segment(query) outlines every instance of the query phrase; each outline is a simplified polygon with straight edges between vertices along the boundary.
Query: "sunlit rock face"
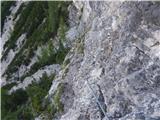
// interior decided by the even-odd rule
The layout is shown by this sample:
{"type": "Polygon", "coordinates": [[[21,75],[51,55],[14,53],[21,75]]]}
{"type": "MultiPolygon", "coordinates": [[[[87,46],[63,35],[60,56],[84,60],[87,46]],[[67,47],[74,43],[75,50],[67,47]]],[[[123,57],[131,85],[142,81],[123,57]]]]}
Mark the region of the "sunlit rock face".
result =
{"type": "Polygon", "coordinates": [[[115,120],[160,120],[160,13],[160,2],[74,2],[69,8],[70,10],[70,32],[67,33],[69,40],[73,41],[71,50],[65,59],[70,59],[70,63],[66,67],[66,69],[61,71],[58,77],[54,80],[51,88],[49,92],[50,97],[55,91],[57,86],[61,83],[65,84],[65,88],[71,88],[65,91],[65,94],[61,96],[62,101],[64,105],[64,113],[61,115],[57,115],[57,119],[64,120],[100,120],[104,119],[115,120]],[[105,106],[106,118],[103,114],[97,104],[93,95],[93,91],[89,90],[88,83],[89,83],[98,98],[102,97],[105,99],[101,103],[107,105],[105,106]]]}
{"type": "MultiPolygon", "coordinates": [[[[9,9],[10,13],[5,19],[1,37],[1,47],[2,51],[1,67],[1,79],[0,81],[2,88],[6,85],[11,85],[7,90],[7,94],[12,95],[19,90],[27,91],[30,85],[36,89],[28,92],[34,95],[29,95],[24,104],[20,105],[18,101],[22,98],[20,93],[16,100],[8,96],[4,102],[9,106],[9,108],[1,107],[7,110],[2,118],[8,116],[12,117],[10,108],[14,107],[13,103],[17,101],[17,110],[21,112],[19,116],[23,118],[16,119],[24,119],[25,113],[18,108],[29,108],[30,113],[35,120],[124,120],[160,120],[160,2],[142,2],[138,1],[134,2],[89,1],[77,1],[69,2],[67,6],[54,1],[55,3],[45,1],[44,4],[40,2],[34,2],[34,7],[32,2],[17,1],[9,9]],[[15,40],[11,38],[14,33],[16,26],[19,21],[22,25],[15,40]],[[57,24],[61,25],[57,29],[57,35],[53,31],[47,32],[52,24],[52,20],[55,27],[57,24]],[[59,17],[64,19],[57,20],[55,13],[61,14],[59,17]],[[31,97],[37,103],[35,108],[32,104],[31,97]],[[22,14],[25,9],[31,13],[22,14]],[[35,29],[31,32],[29,28],[32,26],[35,29]],[[30,33],[36,33],[34,36],[27,35],[30,33]],[[40,96],[40,98],[34,99],[35,96],[40,96]],[[25,16],[28,16],[28,20],[24,19],[25,16]],[[42,111],[39,111],[39,107],[42,107],[42,111]],[[7,99],[12,103],[9,105],[7,99]],[[45,10],[40,12],[41,8],[45,10]],[[33,24],[37,24],[36,28],[33,24]],[[59,13],[58,10],[63,10],[59,13]],[[11,46],[14,42],[14,47],[11,46]],[[45,81],[45,84],[40,82],[45,81]],[[40,83],[43,85],[36,85],[40,83]]],[[[13,118],[17,115],[13,113],[13,118]]]]}

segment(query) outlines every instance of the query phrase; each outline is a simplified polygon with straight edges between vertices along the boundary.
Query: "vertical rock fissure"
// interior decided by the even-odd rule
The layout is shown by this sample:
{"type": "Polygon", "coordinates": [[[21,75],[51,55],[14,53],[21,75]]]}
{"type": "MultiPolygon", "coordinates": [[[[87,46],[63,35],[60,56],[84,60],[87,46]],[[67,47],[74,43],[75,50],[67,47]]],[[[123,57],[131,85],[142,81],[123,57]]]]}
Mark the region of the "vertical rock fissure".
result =
{"type": "Polygon", "coordinates": [[[97,104],[101,114],[101,119],[103,119],[105,117],[106,120],[110,120],[109,119],[104,108],[107,106],[104,104],[104,99],[103,94],[101,90],[99,85],[98,84],[99,91],[100,93],[98,94],[100,94],[98,98],[90,84],[89,83],[88,79],[87,82],[86,82],[88,87],[92,93],[95,98],[97,104]],[[102,104],[103,104],[103,105],[102,106],[102,104]]]}

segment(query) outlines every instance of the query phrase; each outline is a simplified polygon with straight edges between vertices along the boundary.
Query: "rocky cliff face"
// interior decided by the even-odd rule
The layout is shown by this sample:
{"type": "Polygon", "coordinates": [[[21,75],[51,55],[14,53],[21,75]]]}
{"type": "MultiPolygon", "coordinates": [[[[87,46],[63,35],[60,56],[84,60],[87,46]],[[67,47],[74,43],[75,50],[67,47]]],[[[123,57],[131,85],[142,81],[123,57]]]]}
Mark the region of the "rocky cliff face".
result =
{"type": "MultiPolygon", "coordinates": [[[[65,48],[70,48],[70,50],[66,53],[65,58],[61,63],[57,62],[54,62],[50,65],[44,66],[31,74],[25,76],[22,82],[16,81],[17,85],[11,87],[8,92],[11,94],[20,89],[20,88],[27,89],[29,84],[33,84],[32,81],[40,81],[44,72],[46,71],[47,75],[54,74],[54,78],[48,78],[52,80],[52,84],[49,91],[44,93],[43,97],[43,101],[41,101],[42,109],[38,107],[34,107],[34,98],[31,107],[33,109],[27,108],[34,113],[33,115],[36,120],[83,120],[160,120],[160,13],[160,2],[103,2],[97,1],[91,2],[87,1],[79,2],[75,1],[68,6],[69,14],[68,18],[69,26],[65,33],[65,41],[62,42],[65,48]]],[[[38,45],[35,54],[25,70],[22,68],[26,67],[22,64],[19,70],[25,75],[25,71],[28,71],[33,68],[31,67],[37,60],[41,50],[41,48],[48,48],[49,42],[44,46],[38,45]]],[[[59,45],[58,41],[61,31],[54,40],[51,37],[50,41],[54,41],[52,45],[59,45]]],[[[38,89],[38,91],[47,91],[43,85],[49,86],[42,83],[42,89],[38,89]]],[[[31,90],[37,96],[35,88],[41,86],[33,86],[31,90]]],[[[10,80],[5,83],[15,81],[14,74],[13,74],[10,80]]],[[[46,23],[47,20],[42,19],[42,23],[46,23]]],[[[22,34],[22,38],[25,39],[25,34],[22,34]]],[[[2,63],[6,62],[5,59],[2,63]]]]}
{"type": "Polygon", "coordinates": [[[50,97],[54,94],[57,88],[58,84],[64,84],[65,88],[64,92],[61,97],[61,100],[64,105],[64,113],[57,119],[64,120],[100,120],[104,119],[115,120],[156,120],[160,119],[160,45],[160,6],[159,2],[75,2],[70,8],[70,17],[71,21],[70,24],[71,28],[68,32],[68,36],[75,41],[69,53],[65,59],[70,61],[65,68],[53,82],[52,86],[49,92],[50,97]],[[92,91],[96,94],[97,98],[105,98],[100,101],[102,106],[107,106],[103,109],[106,111],[106,118],[98,105],[92,91]],[[89,88],[93,88],[93,91],[89,88]]]}

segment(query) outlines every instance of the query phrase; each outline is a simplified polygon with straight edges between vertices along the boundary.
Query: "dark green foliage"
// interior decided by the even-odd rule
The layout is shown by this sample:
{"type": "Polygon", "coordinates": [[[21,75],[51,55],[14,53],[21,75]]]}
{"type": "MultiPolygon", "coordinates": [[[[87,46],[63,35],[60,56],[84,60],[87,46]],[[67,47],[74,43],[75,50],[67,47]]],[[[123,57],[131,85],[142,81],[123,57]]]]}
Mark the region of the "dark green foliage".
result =
{"type": "MultiPolygon", "coordinates": [[[[22,48],[20,50],[15,56],[13,60],[9,65],[5,73],[8,77],[8,79],[16,72],[21,65],[29,65],[31,58],[35,55],[34,51],[40,46],[44,45],[48,46],[42,50],[42,53],[37,62],[31,67],[30,71],[20,78],[18,79],[22,80],[26,77],[31,75],[41,68],[47,65],[54,64],[62,64],[67,53],[69,49],[64,47],[65,37],[65,33],[67,30],[67,21],[68,13],[67,9],[69,2],[34,2],[32,1],[27,4],[23,4],[23,6],[19,8],[18,12],[15,14],[14,19],[20,14],[20,17],[15,26],[13,33],[11,33],[11,37],[5,45],[4,48],[7,48],[3,55],[2,60],[5,58],[10,49],[15,49],[17,40],[23,33],[27,33],[27,39],[24,43],[22,48]],[[55,45],[50,41],[54,41],[55,36],[57,36],[59,45],[58,47],[53,46],[55,45]]],[[[54,114],[63,111],[63,106],[60,100],[61,95],[63,91],[59,86],[54,98],[55,104],[50,103],[43,105],[45,101],[45,96],[46,96],[54,78],[54,75],[48,76],[44,74],[39,83],[34,82],[24,91],[21,89],[10,95],[7,94],[7,92],[15,83],[5,86],[1,88],[2,94],[2,120],[32,120],[33,118],[41,113],[48,115],[50,119],[53,118],[54,114]]],[[[16,77],[15,80],[16,82],[16,77]]]]}
{"type": "Polygon", "coordinates": [[[56,103],[54,105],[56,109],[57,112],[63,112],[63,103],[62,105],[60,98],[61,100],[61,96],[63,92],[64,87],[63,84],[60,84],[58,87],[53,99],[54,99],[54,103],[56,103]]]}
{"type": "Polygon", "coordinates": [[[47,94],[55,75],[53,73],[49,78],[45,72],[40,80],[40,82],[35,82],[28,87],[26,91],[25,91],[21,89],[18,90],[14,93],[10,95],[7,94],[8,90],[11,86],[12,85],[5,86],[1,88],[2,104],[2,118],[6,119],[4,120],[9,120],[12,118],[13,120],[22,119],[28,120],[32,120],[32,119],[35,113],[37,115],[44,111],[46,108],[42,106],[42,101],[43,103],[44,98],[47,94]]]}
{"type": "Polygon", "coordinates": [[[29,103],[25,104],[24,105],[20,107],[20,111],[18,112],[18,116],[17,114],[19,120],[34,120],[34,117],[32,112],[31,107],[29,104],[29,103]]]}
{"type": "Polygon", "coordinates": [[[4,104],[2,105],[4,105],[6,109],[10,109],[12,111],[16,110],[18,105],[20,105],[24,104],[27,100],[28,97],[25,91],[21,89],[18,90],[14,93],[10,95],[7,95],[6,91],[7,93],[7,91],[2,88],[2,104],[4,101],[4,104]],[[11,99],[6,99],[8,97],[11,99]]]}
{"type": "Polygon", "coordinates": [[[26,92],[24,90],[20,89],[18,90],[14,93],[10,95],[8,95],[8,90],[6,88],[8,87],[2,87],[1,90],[1,98],[2,104],[1,102],[2,112],[2,118],[4,118],[6,120],[10,120],[9,118],[13,117],[14,120],[14,118],[16,119],[19,112],[19,107],[26,103],[27,99],[28,101],[28,96],[26,92]]]}
{"type": "Polygon", "coordinates": [[[16,83],[9,83],[11,84],[7,84],[1,88],[8,90],[12,88],[12,87],[16,85],[16,83]]]}
{"type": "Polygon", "coordinates": [[[9,49],[14,47],[17,39],[23,32],[22,33],[22,28],[25,23],[27,18],[32,10],[34,3],[35,2],[30,2],[26,7],[21,13],[20,17],[15,26],[14,29],[13,33],[11,34],[11,38],[8,40],[4,46],[4,50],[7,46],[8,48],[4,54],[3,56],[5,56],[2,58],[5,58],[6,54],[8,53],[9,49]]]}
{"type": "Polygon", "coordinates": [[[21,13],[25,8],[25,6],[23,2],[22,4],[15,14],[14,17],[13,21],[14,20],[18,17],[18,15],[22,14],[21,13]]]}
{"type": "Polygon", "coordinates": [[[65,57],[67,52],[68,52],[68,49],[64,47],[61,41],[60,40],[59,46],[60,47],[56,50],[51,42],[48,43],[47,47],[42,49],[41,57],[40,55],[39,58],[38,63],[41,65],[43,66],[40,67],[44,66],[44,65],[57,64],[57,63],[62,64],[63,61],[65,57]]]}
{"type": "Polygon", "coordinates": [[[59,29],[59,24],[61,17],[64,17],[62,18],[65,22],[65,24],[67,23],[68,13],[68,12],[67,8],[70,3],[71,2],[67,2],[59,1],[61,2],[54,1],[56,2],[49,1],[48,4],[48,15],[49,13],[48,18],[48,30],[51,37],[54,38],[57,33],[58,27],[59,29]]]}
{"type": "Polygon", "coordinates": [[[17,71],[19,67],[23,64],[27,66],[31,62],[30,59],[34,56],[34,52],[38,47],[39,45],[46,44],[52,36],[50,36],[50,27],[49,27],[52,22],[52,26],[57,25],[59,26],[59,31],[57,27],[54,27],[59,34],[58,34],[60,41],[60,49],[56,50],[57,51],[52,50],[53,53],[46,57],[45,57],[44,53],[42,58],[46,58],[44,59],[39,60],[39,62],[32,66],[31,71],[22,77],[21,80],[37,71],[40,68],[46,65],[49,65],[55,63],[62,63],[65,57],[65,56],[69,49],[63,47],[63,43],[61,43],[65,41],[65,31],[67,30],[66,19],[68,15],[63,13],[67,13],[67,7],[69,2],[48,2],[48,6],[47,7],[47,2],[29,2],[29,4],[22,10],[20,19],[18,21],[15,28],[16,28],[13,33],[10,40],[6,44],[8,47],[2,58],[3,60],[7,54],[6,54],[11,47],[12,49],[12,46],[15,46],[15,41],[23,31],[27,31],[28,38],[19,53],[17,53],[13,60],[8,67],[8,68],[4,74],[7,74],[7,79],[9,79],[13,73],[13,72],[17,71]],[[58,14],[59,12],[58,20],[55,25],[54,21],[58,18],[52,16],[52,14],[53,14],[58,14]],[[47,17],[45,16],[48,16],[45,21],[45,22],[42,23],[43,18],[47,17]],[[54,7],[56,7],[56,12],[54,8],[54,7]],[[48,12],[46,12],[47,10],[48,8],[48,12]],[[10,47],[8,46],[10,43],[10,47]],[[35,27],[38,26],[38,28],[35,27]],[[56,4],[57,6],[54,5],[56,4]],[[60,12],[57,11],[62,11],[60,12]],[[53,9],[53,13],[52,12],[53,9]]]}
{"type": "Polygon", "coordinates": [[[64,84],[59,84],[57,89],[52,99],[54,102],[53,104],[48,98],[44,100],[44,106],[43,113],[49,117],[49,119],[53,119],[56,114],[58,113],[62,113],[64,109],[62,108],[64,107],[61,101],[61,97],[64,91],[64,84]]]}
{"type": "Polygon", "coordinates": [[[46,108],[45,109],[44,113],[48,116],[50,120],[53,119],[54,116],[57,111],[54,105],[52,104],[48,104],[46,108]]]}
{"type": "Polygon", "coordinates": [[[29,3],[26,7],[22,12],[19,19],[16,24],[14,28],[14,30],[11,35],[11,37],[6,43],[4,46],[4,50],[7,46],[7,49],[4,54],[2,58],[3,59],[5,58],[10,49],[14,49],[16,46],[15,44],[18,38],[23,33],[27,33],[27,38],[31,36],[32,34],[42,22],[45,16],[46,17],[45,13],[46,5],[46,4],[42,2],[29,2],[29,3]]]}
{"type": "Polygon", "coordinates": [[[55,50],[53,44],[50,42],[49,42],[47,47],[43,49],[42,48],[42,52],[41,56],[37,57],[39,58],[38,61],[39,62],[37,62],[33,65],[28,73],[21,77],[21,81],[22,80],[26,77],[31,75],[37,71],[38,69],[43,67],[47,65],[54,64],[58,64],[56,63],[61,64],[62,64],[64,60],[67,53],[68,53],[69,49],[64,47],[62,43],[61,42],[58,50],[55,50]]]}
{"type": "Polygon", "coordinates": [[[55,50],[55,49],[51,41],[50,40],[45,48],[42,48],[42,52],[40,56],[38,56],[38,63],[42,65],[49,65],[53,63],[54,62],[55,50]]]}
{"type": "Polygon", "coordinates": [[[29,95],[31,99],[31,103],[33,108],[36,113],[40,113],[43,109],[42,109],[41,105],[43,98],[46,94],[43,90],[44,89],[39,88],[37,85],[33,85],[33,86],[28,88],[27,92],[29,95]]]}
{"type": "Polygon", "coordinates": [[[5,72],[9,75],[16,71],[19,66],[20,68],[21,63],[22,64],[28,65],[30,61],[30,57],[31,59],[34,55],[34,50],[37,49],[38,45],[43,44],[43,43],[46,39],[47,42],[48,38],[48,37],[45,31],[45,25],[47,24],[43,23],[45,24],[41,24],[38,28],[38,29],[34,31],[33,35],[29,37],[29,38],[26,42],[22,49],[20,51],[14,58],[13,60],[8,67],[7,71],[5,72]]]}
{"type": "Polygon", "coordinates": [[[44,76],[40,79],[40,82],[36,83],[38,82],[35,82],[28,87],[27,89],[27,93],[29,97],[30,101],[31,99],[31,104],[34,110],[34,112],[38,114],[42,112],[44,109],[42,105],[42,103],[44,99],[44,98],[47,94],[50,87],[53,79],[54,79],[54,74],[48,77],[46,73],[42,75],[44,76]]]}
{"type": "Polygon", "coordinates": [[[68,65],[70,63],[70,59],[68,59],[64,61],[64,66],[68,65]]]}
{"type": "Polygon", "coordinates": [[[15,1],[5,1],[1,2],[1,31],[2,31],[4,24],[4,20],[5,22],[6,16],[8,16],[9,15],[11,11],[9,11],[10,7],[14,5],[15,3],[15,1]]]}
{"type": "Polygon", "coordinates": [[[28,106],[29,105],[23,105],[19,107],[18,107],[17,111],[9,112],[7,114],[6,113],[4,117],[3,118],[2,116],[3,120],[34,120],[34,118],[30,109],[28,106]]]}
{"type": "Polygon", "coordinates": [[[49,16],[48,17],[49,25],[48,23],[48,28],[49,32],[50,32],[54,35],[56,35],[58,27],[59,18],[60,12],[60,2],[54,1],[56,2],[49,1],[48,4],[49,9],[48,10],[49,16]]]}
{"type": "Polygon", "coordinates": [[[65,41],[65,33],[67,30],[67,26],[63,17],[61,15],[60,20],[58,32],[59,39],[63,42],[65,41]]]}

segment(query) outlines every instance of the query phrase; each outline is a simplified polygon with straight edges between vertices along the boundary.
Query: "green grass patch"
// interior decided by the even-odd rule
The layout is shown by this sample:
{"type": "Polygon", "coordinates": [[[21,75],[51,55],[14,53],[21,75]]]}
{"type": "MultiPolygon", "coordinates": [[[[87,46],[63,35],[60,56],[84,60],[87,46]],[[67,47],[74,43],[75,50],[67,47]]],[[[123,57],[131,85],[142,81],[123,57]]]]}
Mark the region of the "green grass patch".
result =
{"type": "MultiPolygon", "coordinates": [[[[27,94],[24,90],[20,89],[10,95],[8,93],[8,86],[5,86],[1,88],[1,109],[2,107],[1,112],[2,116],[1,116],[3,120],[12,120],[9,118],[12,118],[14,120],[18,119],[18,115],[20,111],[20,106],[24,106],[22,105],[26,103],[28,99],[28,95],[27,94]]],[[[9,87],[10,89],[10,86],[9,87]]]]}
{"type": "Polygon", "coordinates": [[[48,77],[46,73],[44,73],[42,79],[41,77],[39,82],[34,82],[26,89],[28,90],[26,90],[30,100],[31,100],[31,105],[33,109],[33,110],[37,115],[41,113],[43,110],[44,112],[44,107],[42,105],[44,98],[47,94],[55,75],[54,74],[48,77]]]}
{"type": "Polygon", "coordinates": [[[19,69],[17,68],[20,67],[21,64],[23,64],[27,66],[28,64],[29,66],[30,61],[30,57],[31,59],[34,55],[35,54],[34,51],[35,50],[39,47],[38,46],[42,44],[49,39],[45,31],[45,27],[46,23],[44,23],[40,25],[36,31],[34,31],[33,35],[29,37],[29,38],[24,45],[20,50],[20,52],[16,54],[16,55],[12,61],[9,65],[8,68],[5,73],[6,74],[8,75],[8,80],[12,74],[19,69]]]}
{"type": "Polygon", "coordinates": [[[14,49],[16,46],[16,42],[18,38],[19,38],[21,34],[26,33],[27,33],[27,38],[31,36],[32,34],[42,22],[44,18],[45,16],[46,18],[45,11],[45,3],[41,2],[29,2],[28,4],[22,12],[19,19],[16,24],[14,28],[14,30],[11,34],[11,38],[5,43],[4,48],[4,49],[7,48],[2,57],[2,60],[5,59],[10,49],[14,49]]]}
{"type": "MultiPolygon", "coordinates": [[[[3,55],[2,60],[4,60],[10,49],[15,49],[17,40],[21,35],[23,33],[27,33],[27,39],[20,50],[15,56],[15,57],[11,63],[8,67],[4,75],[8,75],[7,76],[8,81],[12,77],[13,73],[17,72],[18,68],[22,65],[29,65],[31,58],[35,55],[34,51],[40,46],[44,45],[48,46],[42,50],[42,54],[39,57],[38,61],[31,67],[30,71],[19,79],[22,80],[26,77],[31,75],[41,68],[47,65],[56,64],[62,64],[65,58],[65,57],[69,50],[69,48],[65,48],[64,44],[65,40],[65,32],[67,31],[68,23],[67,24],[68,13],[67,8],[70,2],[34,2],[32,1],[25,5],[22,5],[15,15],[14,20],[20,13],[20,17],[15,26],[13,33],[11,33],[11,37],[5,45],[4,48],[7,48],[3,55]],[[55,41],[54,37],[57,36],[59,41],[58,42],[59,47],[56,47],[51,43],[55,41]]],[[[63,92],[63,86],[59,86],[53,99],[55,102],[53,105],[50,101],[48,104],[44,105],[45,100],[44,98],[47,94],[49,90],[55,75],[47,76],[45,73],[38,83],[34,82],[25,91],[21,89],[10,95],[7,94],[8,90],[15,85],[15,83],[5,86],[1,88],[2,94],[2,119],[7,120],[15,120],[19,119],[26,120],[32,120],[36,116],[42,113],[44,113],[48,115],[51,120],[55,114],[63,111],[63,105],[60,99],[63,92]]],[[[15,80],[16,82],[16,77],[15,80]]]]}
{"type": "Polygon", "coordinates": [[[63,105],[61,101],[61,96],[63,92],[64,88],[63,84],[60,84],[58,87],[56,92],[53,98],[55,107],[58,113],[59,112],[63,112],[63,105]]]}
{"type": "MultiPolygon", "coordinates": [[[[15,57],[8,67],[8,68],[4,74],[7,74],[7,79],[10,79],[11,75],[16,71],[18,70],[18,66],[19,67],[23,64],[27,66],[32,61],[30,61],[32,57],[33,57],[35,53],[34,52],[38,47],[39,46],[48,43],[49,40],[51,36],[50,35],[50,31],[48,27],[50,23],[48,19],[47,20],[48,16],[46,19],[46,22],[42,23],[37,29],[35,28],[33,26],[32,30],[34,28],[34,31],[28,38],[22,49],[21,49],[19,53],[17,53],[15,57]]],[[[65,21],[65,19],[67,15],[64,15],[64,10],[66,14],[67,8],[67,7],[66,3],[60,1],[59,6],[60,11],[63,11],[59,17],[60,20],[56,25],[58,24],[59,28],[55,30],[58,30],[59,44],[59,49],[55,51],[51,50],[50,51],[46,50],[46,51],[44,50],[42,54],[43,54],[41,58],[39,59],[38,63],[35,63],[32,67],[30,72],[23,76],[22,76],[21,80],[37,71],[40,68],[46,65],[48,65],[56,63],[60,64],[62,63],[64,59],[66,54],[67,54],[69,49],[68,48],[64,48],[63,43],[65,40],[65,33],[67,29],[66,19],[65,21]],[[46,55],[46,52],[54,52],[50,54],[47,53],[46,55]],[[66,7],[63,7],[64,6],[66,7]]],[[[35,2],[31,2],[29,6],[24,9],[23,11],[28,11],[27,13],[29,12],[28,10],[34,11],[34,9],[38,9],[37,7],[33,8],[35,3],[36,6],[37,4],[40,6],[42,2],[38,2],[36,5],[35,2]]],[[[30,32],[31,30],[27,27],[31,25],[26,24],[29,23],[35,24],[33,23],[35,22],[30,21],[32,19],[29,17],[28,16],[26,21],[29,21],[30,22],[25,23],[24,27],[22,28],[28,28],[30,32]]],[[[46,13],[47,8],[45,4],[43,7],[46,15],[51,16],[46,13]]],[[[48,6],[52,7],[51,6],[51,5],[56,3],[57,5],[57,2],[52,2],[52,4],[48,6]]],[[[32,12],[33,16],[36,12],[32,12]]],[[[54,21],[55,17],[54,18],[53,16],[52,21],[54,21]]],[[[22,13],[21,16],[23,15],[22,13]]],[[[41,6],[40,8],[42,8],[41,6]]],[[[41,13],[43,13],[42,11],[41,13]]],[[[24,21],[23,19],[22,21],[24,21]]],[[[68,2],[67,3],[68,5],[68,2]]]]}

